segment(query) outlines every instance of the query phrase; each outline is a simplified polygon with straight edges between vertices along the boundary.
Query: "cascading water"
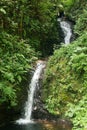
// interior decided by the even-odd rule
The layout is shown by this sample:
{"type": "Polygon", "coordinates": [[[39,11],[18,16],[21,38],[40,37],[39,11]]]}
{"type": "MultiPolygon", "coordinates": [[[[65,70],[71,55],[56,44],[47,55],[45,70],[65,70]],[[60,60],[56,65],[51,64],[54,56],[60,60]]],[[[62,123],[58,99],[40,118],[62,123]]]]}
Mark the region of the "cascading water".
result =
{"type": "Polygon", "coordinates": [[[64,33],[65,39],[64,37],[64,41],[66,45],[70,43],[70,41],[72,34],[71,26],[67,21],[60,19],[57,20],[60,22],[60,25],[64,33]]]}
{"type": "Polygon", "coordinates": [[[38,88],[40,76],[42,72],[43,68],[44,70],[45,64],[43,61],[39,61],[37,64],[37,66],[31,81],[30,86],[29,84],[30,89],[28,93],[28,99],[26,103],[25,110],[24,118],[22,120],[22,118],[16,121],[16,123],[21,124],[26,124],[32,122],[31,119],[32,111],[33,103],[34,93],[36,89],[37,86],[38,88]]]}
{"type": "MultiPolygon", "coordinates": [[[[52,121],[48,122],[47,120],[43,120],[42,122],[41,119],[39,123],[39,121],[33,122],[32,119],[32,111],[33,103],[34,93],[37,88],[39,84],[39,81],[43,68],[44,70],[45,64],[43,61],[41,61],[37,63],[37,66],[33,76],[31,82],[29,86],[30,89],[28,93],[28,99],[26,103],[25,110],[24,118],[22,118],[16,121],[16,123],[12,123],[12,122],[4,126],[4,124],[1,128],[0,126],[0,130],[71,130],[72,128],[72,124],[71,124],[65,120],[58,119],[60,120],[58,121],[57,119],[57,122],[53,121],[52,123],[52,121]],[[20,124],[22,125],[19,125],[20,124]]],[[[64,36],[65,34],[65,44],[66,42],[65,46],[66,45],[70,43],[71,32],[70,25],[68,26],[66,21],[62,21],[62,20],[60,21],[61,27],[63,30],[64,32],[65,30],[64,36]]]]}

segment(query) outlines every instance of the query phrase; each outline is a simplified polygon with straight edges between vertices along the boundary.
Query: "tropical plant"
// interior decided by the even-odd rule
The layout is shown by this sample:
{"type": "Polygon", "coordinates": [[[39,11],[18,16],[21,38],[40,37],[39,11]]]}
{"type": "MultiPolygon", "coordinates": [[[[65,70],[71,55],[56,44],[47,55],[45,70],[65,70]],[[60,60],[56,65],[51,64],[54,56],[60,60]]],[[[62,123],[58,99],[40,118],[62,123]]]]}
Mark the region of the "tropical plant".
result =
{"type": "Polygon", "coordinates": [[[21,40],[16,36],[13,36],[7,33],[3,32],[1,33],[0,34],[0,104],[6,102],[10,105],[15,105],[17,101],[17,90],[19,90],[21,82],[24,78],[25,80],[25,73],[27,73],[32,66],[36,59],[34,50],[25,42],[27,41],[21,40]]]}
{"type": "Polygon", "coordinates": [[[44,100],[46,103],[46,107],[49,111],[50,112],[54,114],[57,114],[64,117],[65,116],[67,115],[67,117],[72,119],[74,126],[73,130],[77,129],[76,130],[81,128],[81,130],[86,128],[86,121],[83,120],[87,118],[86,102],[87,98],[87,32],[85,32],[85,33],[70,45],[61,47],[60,49],[56,50],[55,51],[53,56],[51,56],[48,62],[47,67],[45,74],[44,84],[43,93],[45,96],[44,100]]]}

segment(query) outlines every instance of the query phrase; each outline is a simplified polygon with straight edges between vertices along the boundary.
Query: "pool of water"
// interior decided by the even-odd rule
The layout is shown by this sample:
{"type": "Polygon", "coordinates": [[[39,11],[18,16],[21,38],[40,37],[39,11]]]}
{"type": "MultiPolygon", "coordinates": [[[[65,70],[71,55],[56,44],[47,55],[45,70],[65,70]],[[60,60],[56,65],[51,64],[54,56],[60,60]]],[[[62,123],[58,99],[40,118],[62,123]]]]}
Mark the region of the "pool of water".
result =
{"type": "Polygon", "coordinates": [[[38,123],[33,123],[31,124],[22,125],[14,124],[9,124],[0,128],[0,130],[46,130],[44,129],[43,129],[42,125],[38,123]]]}
{"type": "Polygon", "coordinates": [[[58,122],[56,122],[44,121],[37,121],[39,122],[28,123],[30,124],[21,125],[13,123],[10,123],[4,126],[0,127],[0,130],[71,130],[71,127],[65,123],[61,124],[61,122],[56,123],[58,122]]]}

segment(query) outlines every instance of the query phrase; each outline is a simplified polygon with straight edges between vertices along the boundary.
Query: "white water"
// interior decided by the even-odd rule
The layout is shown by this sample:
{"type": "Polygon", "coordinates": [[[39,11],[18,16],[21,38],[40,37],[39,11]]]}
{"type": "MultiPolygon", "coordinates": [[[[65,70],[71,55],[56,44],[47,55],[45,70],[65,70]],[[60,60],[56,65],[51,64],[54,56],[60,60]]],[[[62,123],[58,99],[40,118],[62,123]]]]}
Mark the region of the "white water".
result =
{"type": "Polygon", "coordinates": [[[43,61],[39,61],[37,64],[37,66],[33,76],[31,80],[31,82],[29,86],[30,89],[28,93],[28,99],[25,106],[25,112],[23,120],[22,118],[16,121],[16,123],[21,124],[25,124],[33,122],[31,119],[32,117],[31,118],[32,112],[33,103],[34,93],[36,89],[37,86],[38,88],[40,76],[42,72],[43,68],[44,70],[45,64],[43,61]]]}
{"type": "Polygon", "coordinates": [[[72,37],[72,32],[70,24],[66,21],[59,19],[58,20],[60,23],[60,25],[64,33],[65,39],[64,37],[64,41],[66,45],[70,43],[71,35],[72,37]]]}

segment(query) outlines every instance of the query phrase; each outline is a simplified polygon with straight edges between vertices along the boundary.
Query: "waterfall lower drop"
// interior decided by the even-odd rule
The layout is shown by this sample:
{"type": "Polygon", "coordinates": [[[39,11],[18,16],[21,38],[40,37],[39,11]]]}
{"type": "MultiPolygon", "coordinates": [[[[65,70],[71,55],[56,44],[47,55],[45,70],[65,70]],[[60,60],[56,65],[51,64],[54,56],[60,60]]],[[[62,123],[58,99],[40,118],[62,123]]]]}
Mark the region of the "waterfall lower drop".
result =
{"type": "Polygon", "coordinates": [[[69,22],[66,21],[61,19],[62,18],[58,19],[58,20],[60,23],[60,25],[64,33],[65,39],[64,37],[64,41],[66,45],[70,43],[70,40],[72,35],[71,24],[70,26],[69,22]]]}
{"type": "Polygon", "coordinates": [[[37,86],[38,88],[40,76],[42,72],[42,71],[45,67],[45,63],[43,61],[39,61],[37,64],[37,66],[33,76],[31,80],[30,86],[29,84],[30,89],[28,93],[28,99],[25,106],[25,111],[24,118],[20,118],[20,119],[16,121],[16,123],[21,124],[25,124],[33,122],[31,119],[32,111],[33,103],[34,93],[36,89],[37,86]]]}

